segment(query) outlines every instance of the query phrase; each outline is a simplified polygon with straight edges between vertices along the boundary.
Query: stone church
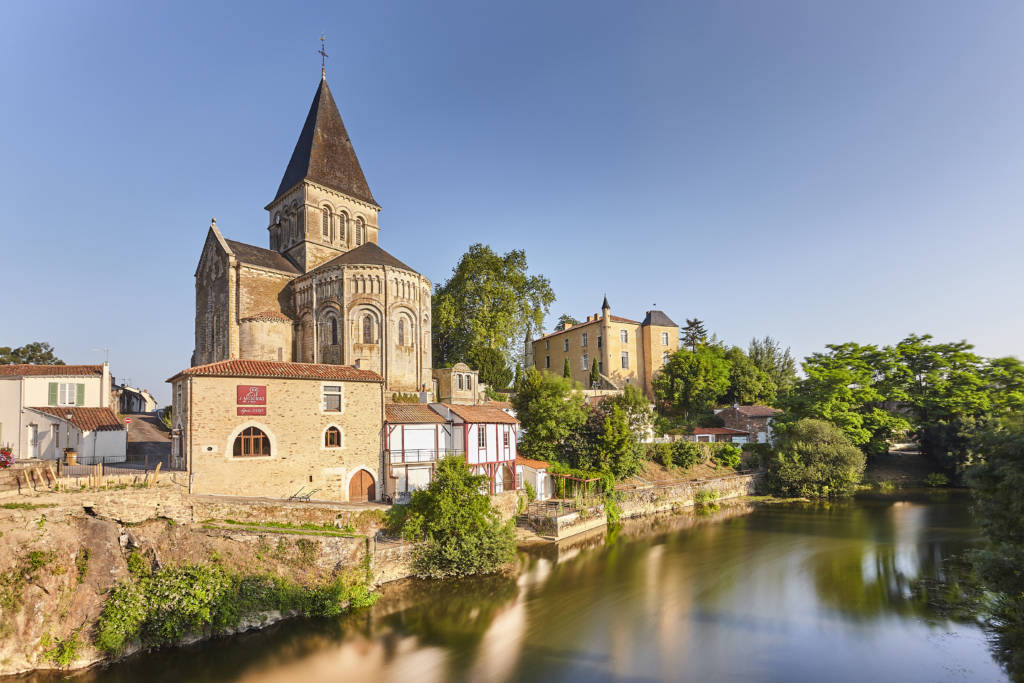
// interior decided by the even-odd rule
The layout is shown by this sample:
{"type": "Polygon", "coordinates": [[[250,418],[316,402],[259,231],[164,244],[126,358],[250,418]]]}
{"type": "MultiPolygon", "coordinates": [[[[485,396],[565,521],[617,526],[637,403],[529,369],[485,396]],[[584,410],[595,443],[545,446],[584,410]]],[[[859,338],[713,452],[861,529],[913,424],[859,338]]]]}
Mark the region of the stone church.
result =
{"type": "Polygon", "coordinates": [[[381,374],[387,392],[417,392],[431,387],[431,282],[378,246],[380,228],[377,221],[380,208],[370,190],[325,77],[321,81],[274,199],[267,205],[269,249],[223,238],[215,222],[211,224],[195,274],[196,300],[194,366],[233,358],[349,365],[381,374]]]}

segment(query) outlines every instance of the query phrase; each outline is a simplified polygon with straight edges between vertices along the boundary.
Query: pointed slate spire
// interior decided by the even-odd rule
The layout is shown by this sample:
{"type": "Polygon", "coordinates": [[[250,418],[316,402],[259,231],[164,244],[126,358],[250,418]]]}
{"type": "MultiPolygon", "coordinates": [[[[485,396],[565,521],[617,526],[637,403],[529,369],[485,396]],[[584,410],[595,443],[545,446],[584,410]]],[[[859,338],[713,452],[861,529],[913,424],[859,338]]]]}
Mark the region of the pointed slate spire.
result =
{"type": "Polygon", "coordinates": [[[603,301],[601,309],[602,311],[606,309],[610,309],[610,307],[608,303],[607,297],[605,294],[603,301]]]}
{"type": "Polygon", "coordinates": [[[307,117],[275,197],[275,200],[303,180],[307,179],[378,207],[372,195],[337,107],[329,89],[326,79],[322,78],[308,113],[307,117]]]}

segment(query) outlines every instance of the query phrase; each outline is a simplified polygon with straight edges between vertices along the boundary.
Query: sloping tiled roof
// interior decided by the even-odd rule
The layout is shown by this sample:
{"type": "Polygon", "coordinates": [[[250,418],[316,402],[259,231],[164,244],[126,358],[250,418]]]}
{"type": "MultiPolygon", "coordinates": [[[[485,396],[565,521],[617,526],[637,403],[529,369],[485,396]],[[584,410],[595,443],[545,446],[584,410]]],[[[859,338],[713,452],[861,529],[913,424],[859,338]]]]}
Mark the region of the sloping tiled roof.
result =
{"type": "Polygon", "coordinates": [[[335,102],[325,79],[321,80],[275,197],[276,200],[301,181],[307,179],[365,202],[378,206],[372,195],[335,102]]]}
{"type": "Polygon", "coordinates": [[[535,469],[545,469],[548,467],[549,463],[520,456],[517,455],[515,464],[529,467],[535,469]]]}
{"type": "Polygon", "coordinates": [[[374,265],[394,267],[417,273],[414,269],[403,263],[373,242],[368,242],[322,264],[310,272],[316,272],[333,267],[344,265],[374,265]]]}
{"type": "Polygon", "coordinates": [[[763,417],[772,416],[781,412],[781,410],[762,405],[741,405],[736,407],[739,412],[748,417],[763,417]]]}
{"type": "Polygon", "coordinates": [[[103,365],[48,365],[26,364],[9,364],[0,366],[0,376],[14,377],[31,376],[57,377],[76,376],[102,376],[103,370],[103,365]]]}
{"type": "Polygon", "coordinates": [[[646,326],[658,326],[677,327],[677,325],[663,312],[659,310],[652,310],[647,312],[646,316],[642,324],[646,326]]]}
{"type": "Polygon", "coordinates": [[[72,417],[70,422],[83,431],[116,431],[123,430],[124,426],[110,408],[85,407],[35,407],[31,409],[62,419],[66,419],[66,415],[70,413],[72,417]]]}
{"type": "Polygon", "coordinates": [[[290,261],[281,254],[275,251],[231,240],[224,239],[237,259],[243,263],[295,274],[299,274],[300,270],[290,261]]]}
{"type": "Polygon", "coordinates": [[[502,410],[510,410],[514,409],[513,404],[508,401],[488,401],[486,404],[487,406],[496,408],[502,410]]]}
{"type": "MultiPolygon", "coordinates": [[[[573,325],[567,329],[554,331],[537,338],[532,342],[536,343],[538,341],[553,337],[567,332],[571,332],[585,326],[592,325],[602,322],[602,320],[599,316],[596,320],[587,321],[573,325]]],[[[610,321],[614,323],[623,323],[640,325],[640,322],[614,315],[609,315],[610,321]]]]}
{"type": "Polygon", "coordinates": [[[693,434],[716,435],[746,435],[750,432],[722,427],[695,427],[692,432],[693,434]]]}
{"type": "Polygon", "coordinates": [[[387,423],[403,423],[410,424],[414,423],[439,424],[444,424],[446,420],[442,416],[425,404],[399,403],[389,403],[385,405],[386,419],[387,423]]]}
{"type": "Polygon", "coordinates": [[[278,311],[268,310],[246,316],[239,320],[243,322],[248,321],[260,321],[283,322],[291,323],[293,321],[288,317],[278,311]]]}
{"type": "Polygon", "coordinates": [[[374,372],[343,365],[300,363],[238,359],[232,359],[193,367],[181,371],[166,381],[170,381],[180,376],[249,377],[276,379],[301,379],[367,382],[383,382],[381,376],[374,372]]]}
{"type": "Polygon", "coordinates": [[[509,415],[503,411],[486,405],[469,406],[444,403],[446,404],[441,404],[465,422],[472,423],[494,423],[519,424],[519,420],[509,415]]]}

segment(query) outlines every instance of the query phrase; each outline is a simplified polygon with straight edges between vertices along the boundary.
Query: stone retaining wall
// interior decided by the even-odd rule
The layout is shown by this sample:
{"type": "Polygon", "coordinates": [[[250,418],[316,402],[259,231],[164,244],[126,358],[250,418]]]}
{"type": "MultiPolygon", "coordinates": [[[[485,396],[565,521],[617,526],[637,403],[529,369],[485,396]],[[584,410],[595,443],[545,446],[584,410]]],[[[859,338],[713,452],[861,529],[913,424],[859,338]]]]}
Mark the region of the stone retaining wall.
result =
{"type": "Polygon", "coordinates": [[[734,475],[717,479],[682,482],[674,484],[621,490],[617,491],[622,518],[636,517],[669,510],[680,507],[689,507],[694,505],[697,494],[701,491],[713,491],[717,493],[717,501],[754,494],[757,482],[764,474],[759,473],[734,475]]]}

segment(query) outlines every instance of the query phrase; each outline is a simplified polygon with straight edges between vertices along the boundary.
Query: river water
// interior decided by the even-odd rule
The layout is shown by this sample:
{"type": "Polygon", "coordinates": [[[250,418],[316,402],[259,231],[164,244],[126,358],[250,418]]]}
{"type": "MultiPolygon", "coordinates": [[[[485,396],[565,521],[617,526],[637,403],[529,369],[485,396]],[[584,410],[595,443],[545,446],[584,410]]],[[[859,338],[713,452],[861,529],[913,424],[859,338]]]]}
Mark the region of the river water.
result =
{"type": "Polygon", "coordinates": [[[293,620],[258,632],[134,658],[107,668],[90,670],[75,680],[275,683],[335,681],[703,681],[1006,681],[990,652],[984,631],[974,622],[956,622],[934,611],[920,591],[921,580],[944,580],[945,560],[979,543],[964,496],[931,497],[906,495],[901,498],[871,498],[828,504],[733,505],[707,515],[688,513],[627,522],[621,529],[522,554],[519,578],[497,577],[437,583],[409,581],[386,586],[376,607],[336,620],[293,620]]]}

